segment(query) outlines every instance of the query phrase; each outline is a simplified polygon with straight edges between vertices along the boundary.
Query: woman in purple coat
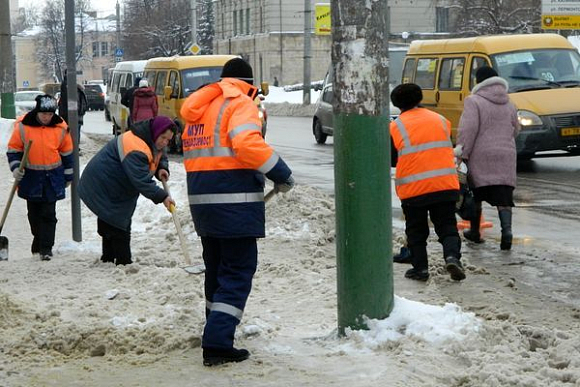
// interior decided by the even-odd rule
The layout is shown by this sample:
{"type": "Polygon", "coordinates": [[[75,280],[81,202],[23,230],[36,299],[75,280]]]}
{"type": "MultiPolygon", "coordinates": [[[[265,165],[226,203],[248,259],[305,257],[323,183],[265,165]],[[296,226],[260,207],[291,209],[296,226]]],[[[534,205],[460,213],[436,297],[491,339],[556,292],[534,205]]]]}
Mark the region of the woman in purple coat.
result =
{"type": "Polygon", "coordinates": [[[470,220],[470,229],[463,232],[465,238],[476,243],[483,243],[479,229],[483,200],[497,208],[502,230],[500,249],[510,251],[512,243],[512,223],[513,191],[516,185],[516,173],[517,157],[515,139],[520,129],[515,106],[509,101],[507,81],[500,77],[493,68],[485,66],[478,69],[476,73],[476,85],[469,96],[465,99],[463,112],[459,123],[457,145],[462,147],[461,158],[467,163],[469,180],[474,193],[477,209],[475,218],[470,220]]]}

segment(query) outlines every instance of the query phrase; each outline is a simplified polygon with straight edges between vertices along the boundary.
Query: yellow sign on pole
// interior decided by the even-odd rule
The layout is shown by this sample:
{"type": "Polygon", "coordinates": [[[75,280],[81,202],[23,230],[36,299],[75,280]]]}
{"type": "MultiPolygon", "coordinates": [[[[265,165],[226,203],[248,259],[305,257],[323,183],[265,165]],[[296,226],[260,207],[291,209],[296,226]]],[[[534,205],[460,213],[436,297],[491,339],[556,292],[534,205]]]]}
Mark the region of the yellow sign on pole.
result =
{"type": "Polygon", "coordinates": [[[197,55],[201,50],[201,48],[198,44],[194,43],[193,43],[189,49],[190,51],[193,55],[197,55]]]}
{"type": "Polygon", "coordinates": [[[573,30],[580,29],[580,1],[566,0],[542,0],[542,16],[541,21],[542,29],[566,29],[573,30]]]}
{"type": "Polygon", "coordinates": [[[315,35],[331,35],[331,15],[330,4],[315,4],[315,35]]]}

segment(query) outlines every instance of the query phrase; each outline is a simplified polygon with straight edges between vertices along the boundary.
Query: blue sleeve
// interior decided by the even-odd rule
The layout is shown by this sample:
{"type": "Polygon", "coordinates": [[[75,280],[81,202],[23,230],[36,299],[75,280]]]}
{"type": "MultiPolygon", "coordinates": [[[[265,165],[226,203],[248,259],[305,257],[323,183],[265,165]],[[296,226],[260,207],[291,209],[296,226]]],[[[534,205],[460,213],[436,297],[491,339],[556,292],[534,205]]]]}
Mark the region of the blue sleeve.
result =
{"type": "Polygon", "coordinates": [[[281,157],[279,157],[278,161],[272,169],[266,173],[266,177],[272,181],[277,184],[282,184],[286,182],[293,172],[290,169],[281,157]]]}

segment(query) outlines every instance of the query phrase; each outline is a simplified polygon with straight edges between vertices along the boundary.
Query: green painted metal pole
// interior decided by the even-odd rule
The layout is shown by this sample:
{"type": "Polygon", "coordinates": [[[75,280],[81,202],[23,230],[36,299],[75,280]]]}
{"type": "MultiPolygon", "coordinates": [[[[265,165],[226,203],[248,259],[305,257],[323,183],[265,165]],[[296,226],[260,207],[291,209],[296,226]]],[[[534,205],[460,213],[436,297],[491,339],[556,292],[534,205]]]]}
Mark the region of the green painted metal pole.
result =
{"type": "Polygon", "coordinates": [[[387,318],[393,307],[391,198],[390,183],[390,141],[388,125],[389,88],[388,83],[388,49],[387,0],[368,2],[363,7],[358,0],[334,0],[331,4],[333,37],[332,58],[334,69],[334,137],[337,252],[338,320],[339,333],[343,335],[347,328],[358,329],[367,329],[364,318],[381,319],[387,318]]]}
{"type": "Polygon", "coordinates": [[[15,115],[14,94],[15,90],[14,67],[14,60],[12,47],[11,36],[10,7],[10,2],[6,1],[0,1],[0,99],[1,97],[0,117],[5,118],[14,119],[15,115]]]}

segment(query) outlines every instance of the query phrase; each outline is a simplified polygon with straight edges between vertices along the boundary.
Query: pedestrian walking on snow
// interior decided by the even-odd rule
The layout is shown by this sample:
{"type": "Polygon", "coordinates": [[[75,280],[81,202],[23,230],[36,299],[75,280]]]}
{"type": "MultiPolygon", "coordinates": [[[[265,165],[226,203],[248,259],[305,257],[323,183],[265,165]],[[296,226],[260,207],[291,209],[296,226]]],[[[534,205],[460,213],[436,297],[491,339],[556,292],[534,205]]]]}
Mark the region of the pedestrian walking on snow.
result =
{"type": "Polygon", "coordinates": [[[131,223],[139,195],[143,195],[157,204],[162,202],[168,210],[171,204],[175,204],[169,194],[154,182],[153,175],[159,180],[167,180],[169,176],[168,162],[164,149],[174,135],[175,123],[164,115],[149,120],[136,123],[127,131],[113,139],[100,150],[87,164],[80,179],[79,190],[80,197],[90,210],[98,216],[97,230],[102,239],[102,261],[124,265],[133,263],[130,247],[131,223]]]}
{"type": "Polygon", "coordinates": [[[141,79],[139,83],[139,88],[134,91],[133,96],[133,108],[131,114],[131,122],[134,123],[156,117],[158,113],[158,108],[157,97],[153,89],[149,87],[147,79],[141,79]]]}
{"type": "Polygon", "coordinates": [[[459,184],[454,161],[453,149],[450,138],[451,134],[450,122],[442,116],[419,106],[422,99],[422,89],[416,84],[408,83],[397,86],[391,93],[391,102],[402,111],[399,117],[390,124],[391,138],[398,156],[392,166],[396,166],[396,192],[400,199],[405,218],[405,229],[412,266],[405,274],[406,278],[422,281],[429,279],[427,245],[429,231],[428,217],[430,217],[443,248],[446,269],[454,280],[462,280],[466,277],[460,261],[461,240],[458,233],[455,212],[455,206],[459,192],[459,184]]]}
{"type": "Polygon", "coordinates": [[[140,77],[136,77],[134,83],[134,85],[130,88],[126,90],[122,97],[121,101],[122,105],[126,106],[129,109],[128,124],[127,126],[131,126],[132,123],[131,118],[133,112],[134,92],[139,88],[139,84],[142,78],[140,77]]]}
{"type": "Polygon", "coordinates": [[[507,81],[499,76],[493,68],[485,66],[478,69],[476,73],[476,85],[469,96],[465,99],[464,108],[458,127],[457,149],[462,149],[458,156],[465,161],[468,167],[468,179],[473,191],[476,204],[476,214],[470,221],[470,229],[464,231],[465,238],[476,243],[482,243],[480,224],[483,200],[497,208],[501,226],[500,250],[510,250],[512,243],[512,223],[513,191],[516,185],[517,156],[515,139],[520,129],[515,106],[509,101],[507,81]]]}
{"type": "Polygon", "coordinates": [[[65,190],[73,180],[73,143],[66,124],[62,118],[55,113],[57,109],[57,102],[52,96],[45,94],[36,97],[36,105],[34,109],[16,120],[12,134],[8,144],[7,155],[9,165],[15,179],[19,181],[18,195],[27,201],[27,215],[33,237],[31,251],[33,255],[40,255],[40,260],[49,261],[53,256],[53,250],[57,220],[56,215],[56,202],[65,198],[65,190]],[[23,171],[19,170],[23,155],[24,147],[31,139],[32,143],[28,156],[28,163],[23,171]]]}
{"type": "Polygon", "coordinates": [[[235,328],[240,322],[251,289],[252,281],[257,265],[257,238],[265,237],[264,175],[275,183],[275,189],[285,193],[295,185],[290,170],[286,164],[261,137],[261,123],[254,100],[258,90],[253,84],[253,74],[251,66],[239,58],[234,58],[224,65],[220,81],[203,87],[189,96],[181,108],[181,114],[185,122],[185,127],[182,137],[184,161],[186,171],[190,209],[197,233],[201,237],[205,270],[206,322],[202,338],[203,364],[209,366],[230,362],[240,362],[250,357],[247,349],[237,349],[233,347],[235,328]]]}

